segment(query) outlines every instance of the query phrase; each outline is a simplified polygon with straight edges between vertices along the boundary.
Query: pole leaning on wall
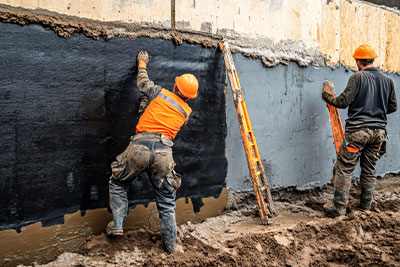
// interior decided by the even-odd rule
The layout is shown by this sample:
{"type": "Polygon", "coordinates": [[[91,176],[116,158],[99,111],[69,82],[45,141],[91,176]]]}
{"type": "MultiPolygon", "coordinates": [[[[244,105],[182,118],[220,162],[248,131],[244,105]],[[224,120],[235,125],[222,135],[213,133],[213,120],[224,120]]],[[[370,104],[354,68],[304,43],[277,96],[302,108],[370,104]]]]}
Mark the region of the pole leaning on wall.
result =
{"type": "MultiPolygon", "coordinates": [[[[329,112],[330,121],[331,123],[334,142],[336,153],[339,153],[339,151],[344,134],[343,135],[343,130],[341,121],[339,113],[337,108],[327,103],[327,107],[329,112]]],[[[329,81],[324,81],[323,86],[323,90],[333,95],[335,95],[333,82],[329,81]]]]}
{"type": "MultiPolygon", "coordinates": [[[[338,154],[340,149],[341,143],[344,135],[341,121],[339,111],[338,113],[338,108],[335,107],[330,104],[326,103],[327,109],[328,107],[329,117],[331,124],[334,141],[335,148],[336,154],[338,154]]],[[[329,81],[324,81],[323,86],[323,90],[331,94],[331,95],[335,95],[333,82],[329,81]]],[[[334,184],[335,177],[335,173],[333,173],[333,177],[331,179],[331,183],[334,184]]]]}

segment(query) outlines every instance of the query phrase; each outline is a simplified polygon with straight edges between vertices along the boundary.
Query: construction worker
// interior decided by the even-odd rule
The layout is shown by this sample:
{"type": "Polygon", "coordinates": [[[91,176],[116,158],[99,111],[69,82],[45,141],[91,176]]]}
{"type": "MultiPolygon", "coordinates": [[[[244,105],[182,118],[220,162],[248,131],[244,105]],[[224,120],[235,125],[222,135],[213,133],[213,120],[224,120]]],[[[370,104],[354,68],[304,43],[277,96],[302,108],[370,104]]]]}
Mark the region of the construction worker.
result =
{"type": "Polygon", "coordinates": [[[377,56],[373,48],[369,45],[364,45],[359,46],[355,51],[353,56],[356,61],[359,71],[351,76],[343,93],[336,97],[328,92],[322,91],[322,99],[328,103],[338,108],[348,108],[348,117],[346,121],[344,137],[340,148],[334,168],[334,197],[333,201],[328,201],[324,206],[325,210],[329,215],[334,216],[344,215],[347,207],[353,172],[359,160],[361,168],[360,183],[361,188],[360,203],[360,208],[364,210],[370,209],[373,196],[376,179],[376,163],[385,152],[387,135],[386,131],[387,115],[397,110],[397,104],[393,80],[381,73],[373,64],[374,60],[377,56]]]}
{"type": "Polygon", "coordinates": [[[146,96],[145,101],[150,101],[146,108],[146,102],[142,114],[136,127],[136,134],[132,136],[129,145],[123,153],[117,156],[116,161],[111,163],[112,173],[109,183],[109,191],[110,205],[113,215],[113,220],[108,225],[106,231],[108,235],[119,236],[123,235],[123,224],[128,212],[128,204],[127,193],[130,183],[141,173],[146,171],[148,175],[155,194],[155,198],[160,220],[160,231],[164,249],[170,253],[174,253],[177,231],[175,219],[175,193],[181,184],[181,176],[174,171],[174,162],[172,152],[173,140],[180,129],[187,121],[192,110],[186,101],[197,97],[198,91],[198,82],[194,75],[188,74],[176,77],[173,92],[163,89],[149,80],[146,69],[149,59],[147,51],[140,51],[137,56],[138,66],[137,86],[140,92],[146,96]]]}

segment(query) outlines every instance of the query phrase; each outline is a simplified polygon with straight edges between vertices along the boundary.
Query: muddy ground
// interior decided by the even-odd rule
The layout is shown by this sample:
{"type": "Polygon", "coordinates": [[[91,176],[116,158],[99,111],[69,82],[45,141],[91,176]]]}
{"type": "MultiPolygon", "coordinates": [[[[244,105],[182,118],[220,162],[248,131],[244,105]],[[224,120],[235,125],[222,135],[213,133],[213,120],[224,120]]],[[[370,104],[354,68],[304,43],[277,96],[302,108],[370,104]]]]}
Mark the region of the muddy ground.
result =
{"type": "Polygon", "coordinates": [[[210,218],[198,224],[188,223],[180,226],[178,236],[178,252],[170,256],[163,251],[159,233],[144,229],[126,232],[123,237],[115,239],[106,237],[104,233],[90,236],[82,246],[79,253],[65,253],[59,256],[57,260],[44,265],[32,264],[36,266],[188,266],[391,266],[400,266],[400,176],[390,176],[378,180],[371,211],[357,210],[359,187],[353,186],[347,215],[336,218],[327,218],[322,211],[322,206],[327,199],[332,197],[332,186],[309,190],[301,190],[290,188],[273,193],[276,214],[270,221],[270,225],[261,225],[257,215],[255,197],[251,192],[230,195],[229,204],[224,214],[214,218],[210,218]]]}

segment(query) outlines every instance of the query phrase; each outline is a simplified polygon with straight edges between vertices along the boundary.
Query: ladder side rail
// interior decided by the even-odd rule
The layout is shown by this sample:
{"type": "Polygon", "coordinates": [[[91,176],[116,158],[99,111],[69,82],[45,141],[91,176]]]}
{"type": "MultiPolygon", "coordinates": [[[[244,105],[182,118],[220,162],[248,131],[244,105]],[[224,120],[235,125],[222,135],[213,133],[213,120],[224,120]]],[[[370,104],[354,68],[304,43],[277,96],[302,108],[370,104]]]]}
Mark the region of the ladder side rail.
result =
{"type": "MultiPolygon", "coordinates": [[[[257,162],[261,161],[257,159],[257,153],[255,153],[253,148],[253,144],[256,146],[254,134],[252,132],[251,125],[247,111],[240,88],[240,85],[236,70],[234,65],[232,56],[226,43],[225,47],[221,47],[221,49],[224,53],[224,60],[227,68],[228,78],[229,78],[237,115],[239,123],[239,126],[245,150],[249,168],[251,174],[253,187],[256,194],[261,219],[263,223],[266,222],[268,213],[261,190],[260,177],[260,171],[257,169],[257,162]]],[[[261,174],[265,173],[263,168],[258,168],[261,169],[261,174]]],[[[267,192],[267,199],[268,197],[269,189],[267,190],[263,190],[267,192]]],[[[263,174],[261,177],[265,177],[263,174]]]]}
{"type": "Polygon", "coordinates": [[[266,190],[265,190],[267,197],[267,201],[270,206],[270,210],[271,212],[273,208],[272,195],[271,197],[269,186],[266,178],[266,174],[264,168],[262,164],[261,158],[259,154],[258,145],[257,145],[255,136],[251,126],[251,124],[247,110],[247,109],[246,105],[244,101],[241,101],[242,107],[244,111],[247,125],[248,125],[249,130],[248,132],[250,136],[252,144],[253,144],[252,149],[252,151],[254,154],[253,158],[257,158],[255,160],[259,169],[260,174],[262,183],[266,190]]]}

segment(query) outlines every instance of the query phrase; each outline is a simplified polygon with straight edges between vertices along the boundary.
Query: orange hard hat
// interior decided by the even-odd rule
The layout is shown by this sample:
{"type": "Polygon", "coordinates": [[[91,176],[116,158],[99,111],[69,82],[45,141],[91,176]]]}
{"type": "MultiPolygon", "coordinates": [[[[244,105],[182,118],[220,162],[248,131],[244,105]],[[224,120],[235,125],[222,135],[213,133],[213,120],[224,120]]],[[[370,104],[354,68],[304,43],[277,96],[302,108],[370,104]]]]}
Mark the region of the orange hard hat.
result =
{"type": "Polygon", "coordinates": [[[198,82],[196,78],[193,74],[184,74],[175,78],[175,82],[178,88],[182,95],[188,98],[196,98],[198,93],[198,82]]]}
{"type": "Polygon", "coordinates": [[[377,58],[377,56],[374,49],[370,45],[366,44],[363,44],[356,48],[356,49],[353,55],[353,58],[358,59],[373,59],[377,58]]]}

